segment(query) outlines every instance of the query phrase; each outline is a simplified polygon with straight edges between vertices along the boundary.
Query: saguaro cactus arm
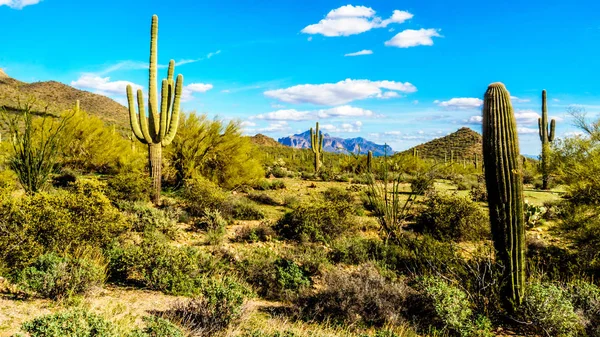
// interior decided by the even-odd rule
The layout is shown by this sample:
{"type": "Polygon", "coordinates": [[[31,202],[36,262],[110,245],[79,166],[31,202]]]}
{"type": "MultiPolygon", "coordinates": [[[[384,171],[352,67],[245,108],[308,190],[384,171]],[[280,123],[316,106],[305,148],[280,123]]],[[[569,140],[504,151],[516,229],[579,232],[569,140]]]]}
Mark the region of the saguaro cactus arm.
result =
{"type": "Polygon", "coordinates": [[[183,76],[178,74],[177,80],[175,86],[174,100],[172,108],[169,114],[170,115],[168,126],[168,131],[162,141],[163,146],[169,145],[175,137],[178,127],[180,115],[180,103],[182,94],[183,86],[183,76]]]}

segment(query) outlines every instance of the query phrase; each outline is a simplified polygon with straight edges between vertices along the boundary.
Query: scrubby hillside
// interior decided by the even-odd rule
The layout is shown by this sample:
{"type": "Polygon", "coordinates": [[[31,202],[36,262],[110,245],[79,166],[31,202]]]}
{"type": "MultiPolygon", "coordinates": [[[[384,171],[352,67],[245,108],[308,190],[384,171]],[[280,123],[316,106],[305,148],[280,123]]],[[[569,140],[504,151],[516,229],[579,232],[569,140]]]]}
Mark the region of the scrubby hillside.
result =
{"type": "Polygon", "coordinates": [[[270,147],[285,147],[285,145],[279,143],[274,139],[269,137],[262,134],[258,134],[254,136],[251,136],[250,138],[253,144],[261,146],[270,147]]]}
{"type": "Polygon", "coordinates": [[[418,150],[419,156],[423,158],[443,160],[445,158],[449,161],[454,153],[454,159],[457,160],[467,159],[469,160],[474,158],[476,153],[481,159],[482,151],[482,136],[478,133],[467,127],[463,127],[453,133],[443,137],[435,139],[426,143],[418,145],[402,153],[412,153],[414,149],[418,150]]]}

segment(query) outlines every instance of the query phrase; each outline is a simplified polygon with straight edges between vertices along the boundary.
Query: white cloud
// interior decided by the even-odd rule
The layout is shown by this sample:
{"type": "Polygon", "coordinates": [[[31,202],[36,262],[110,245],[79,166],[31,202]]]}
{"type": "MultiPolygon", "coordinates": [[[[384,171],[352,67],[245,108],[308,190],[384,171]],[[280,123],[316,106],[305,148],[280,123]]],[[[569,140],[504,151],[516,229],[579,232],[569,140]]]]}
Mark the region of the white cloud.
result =
{"type": "Polygon", "coordinates": [[[375,115],[372,111],[346,105],[327,109],[315,110],[299,111],[295,109],[291,109],[279,110],[263,114],[260,114],[250,118],[253,119],[279,121],[301,121],[332,118],[353,117],[371,117],[375,115]]]}
{"type": "Polygon", "coordinates": [[[311,36],[307,38],[307,41],[310,41],[308,42],[312,41],[313,37],[311,36]]]}
{"type": "Polygon", "coordinates": [[[393,91],[385,91],[382,96],[378,98],[384,99],[395,98],[400,97],[400,96],[397,92],[393,91]]]}
{"type": "Polygon", "coordinates": [[[560,99],[554,98],[551,100],[555,102],[560,102],[560,99]]]}
{"type": "Polygon", "coordinates": [[[442,37],[436,29],[425,29],[421,28],[423,29],[417,30],[407,29],[397,34],[391,39],[385,42],[385,46],[390,46],[402,48],[406,48],[418,46],[422,45],[425,46],[430,46],[434,44],[432,37],[442,37]]]}
{"type": "Polygon", "coordinates": [[[19,9],[19,10],[27,6],[37,4],[41,2],[41,0],[0,0],[0,6],[6,5],[7,6],[14,9],[19,9]]]}
{"type": "Polygon", "coordinates": [[[325,124],[319,125],[321,129],[327,132],[337,132],[356,133],[361,131],[363,123],[361,121],[357,121],[353,123],[342,123],[342,124],[338,126],[331,124],[325,124]]]}
{"type": "Polygon", "coordinates": [[[522,99],[518,97],[514,96],[512,96],[510,97],[512,102],[519,103],[525,103],[530,102],[530,99],[522,99]]]}
{"type": "Polygon", "coordinates": [[[406,82],[382,81],[358,80],[347,79],[336,83],[298,85],[284,89],[271,90],[264,92],[265,96],[289,103],[307,103],[321,105],[339,105],[348,103],[356,100],[360,100],[370,98],[390,98],[390,94],[383,93],[382,89],[411,93],[417,91],[416,87],[410,83],[406,82]]]}
{"type": "Polygon", "coordinates": [[[521,134],[536,134],[538,133],[538,129],[523,127],[517,127],[517,132],[521,134]]]}
{"type": "Polygon", "coordinates": [[[210,52],[209,55],[208,53],[206,57],[208,58],[206,59],[210,59],[210,58],[221,53],[221,50],[217,50],[216,52],[210,52]]]}
{"type": "Polygon", "coordinates": [[[280,132],[284,131],[289,130],[291,129],[288,124],[288,123],[284,121],[283,121],[271,123],[266,127],[257,129],[258,132],[269,133],[280,132]]]}
{"type": "Polygon", "coordinates": [[[370,55],[373,54],[372,50],[361,50],[361,51],[350,53],[343,55],[346,57],[366,55],[370,55]]]}
{"type": "Polygon", "coordinates": [[[514,114],[516,120],[518,124],[528,125],[537,124],[538,120],[541,116],[536,112],[532,110],[517,110],[514,114]]]}
{"type": "Polygon", "coordinates": [[[76,87],[81,89],[90,90],[96,93],[106,95],[125,95],[127,85],[131,85],[133,87],[134,91],[142,88],[141,86],[131,82],[125,81],[111,81],[109,77],[103,77],[97,76],[93,74],[83,74],[80,78],[76,80],[71,82],[71,86],[76,87]]]}
{"type": "Polygon", "coordinates": [[[473,109],[478,108],[483,105],[483,100],[476,98],[453,98],[447,101],[441,101],[437,100],[433,102],[441,107],[452,109],[473,109]]]}
{"type": "Polygon", "coordinates": [[[212,89],[213,85],[212,84],[198,83],[191,83],[191,84],[184,86],[182,90],[182,95],[181,100],[184,102],[190,101],[194,99],[193,94],[196,93],[204,93],[212,89]]]}
{"type": "Polygon", "coordinates": [[[241,122],[240,126],[243,128],[251,127],[255,127],[257,124],[253,122],[249,121],[244,121],[242,122],[241,122]]]}
{"type": "Polygon", "coordinates": [[[375,28],[384,28],[393,23],[402,23],[412,18],[413,14],[403,11],[395,10],[389,19],[383,20],[379,17],[374,15],[377,13],[371,8],[363,6],[357,6],[347,5],[330,11],[325,18],[319,21],[319,23],[310,25],[304,28],[301,32],[307,34],[319,34],[330,37],[337,36],[346,36],[363,33],[375,28]]]}
{"type": "Polygon", "coordinates": [[[478,124],[482,123],[483,117],[479,115],[475,116],[471,116],[467,122],[470,124],[478,124]]]}

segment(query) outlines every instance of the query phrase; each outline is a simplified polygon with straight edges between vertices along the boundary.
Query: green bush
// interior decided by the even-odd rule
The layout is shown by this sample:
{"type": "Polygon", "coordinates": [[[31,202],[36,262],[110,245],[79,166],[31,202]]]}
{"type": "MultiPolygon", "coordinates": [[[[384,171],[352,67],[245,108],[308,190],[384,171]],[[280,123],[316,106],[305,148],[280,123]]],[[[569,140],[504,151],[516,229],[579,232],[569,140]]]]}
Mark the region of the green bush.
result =
{"type": "Polygon", "coordinates": [[[486,239],[489,235],[489,224],[486,213],[475,203],[467,198],[454,195],[449,195],[433,193],[424,202],[425,207],[417,217],[415,226],[417,231],[427,233],[440,240],[452,240],[461,241],[486,239]]]}
{"type": "MultiPolygon", "coordinates": [[[[119,337],[113,324],[100,316],[81,309],[74,309],[58,313],[42,316],[24,323],[21,328],[23,331],[27,332],[29,337],[119,337]]],[[[18,334],[13,337],[24,336],[18,334]]]]}
{"type": "Polygon", "coordinates": [[[149,201],[151,192],[152,184],[151,178],[146,174],[142,172],[137,172],[121,172],[110,177],[107,181],[107,195],[110,199],[115,201],[120,200],[136,202],[134,201],[142,201],[146,202],[149,201]]]}
{"type": "Polygon", "coordinates": [[[341,269],[337,269],[325,274],[321,283],[322,287],[317,293],[305,293],[297,302],[298,306],[305,318],[321,320],[332,320],[350,324],[360,323],[381,326],[385,324],[393,324],[402,322],[402,317],[405,299],[413,291],[404,284],[390,281],[383,277],[373,265],[364,265],[354,271],[348,272],[341,269]]]}
{"type": "Polygon", "coordinates": [[[297,264],[294,261],[286,259],[280,259],[275,262],[276,273],[276,277],[278,285],[283,291],[287,291],[296,292],[304,288],[309,286],[311,283],[310,279],[305,271],[297,264]]]}
{"type": "Polygon", "coordinates": [[[201,252],[194,247],[174,247],[153,236],[144,237],[143,242],[139,245],[132,244],[112,247],[108,253],[109,259],[109,273],[111,281],[137,284],[140,284],[150,289],[162,291],[168,294],[192,295],[197,293],[198,282],[200,282],[202,273],[214,268],[211,264],[216,262],[214,258],[201,252]]]}
{"type": "Polygon", "coordinates": [[[174,307],[162,314],[173,321],[180,321],[190,331],[195,335],[207,336],[211,336],[225,329],[233,322],[241,316],[246,298],[251,294],[244,286],[229,278],[224,278],[220,279],[205,279],[199,284],[200,292],[200,296],[189,301],[177,303],[174,307]]]}
{"type": "Polygon", "coordinates": [[[287,212],[277,223],[274,228],[282,237],[292,240],[303,241],[311,241],[328,242],[332,240],[337,236],[343,235],[351,230],[352,224],[353,205],[346,203],[322,202],[318,201],[313,204],[302,204],[292,210],[287,212]]]}
{"type": "Polygon", "coordinates": [[[194,224],[197,229],[208,231],[224,231],[227,224],[227,222],[222,216],[220,211],[214,210],[206,209],[201,217],[194,224]]]}
{"type": "Polygon", "coordinates": [[[269,221],[262,221],[260,225],[256,227],[252,227],[246,226],[239,229],[236,233],[234,240],[236,242],[247,242],[245,243],[263,242],[268,241],[276,235],[269,221]]]}
{"type": "Polygon", "coordinates": [[[21,269],[39,256],[47,252],[55,252],[64,251],[66,247],[73,249],[83,246],[105,247],[117,236],[125,231],[128,226],[124,216],[113,206],[108,198],[102,192],[105,186],[94,179],[80,179],[67,190],[59,190],[54,193],[39,193],[33,196],[24,196],[20,198],[0,198],[0,231],[6,235],[0,235],[0,259],[17,270],[21,269]]]}
{"type": "Polygon", "coordinates": [[[32,265],[21,271],[18,276],[18,283],[23,290],[35,293],[42,297],[54,299],[67,298],[73,295],[83,294],[92,288],[103,284],[106,277],[106,264],[102,256],[97,253],[84,252],[80,257],[72,257],[70,256],[62,257],[54,253],[48,253],[37,258],[32,265]]]}
{"type": "Polygon", "coordinates": [[[345,189],[337,187],[331,187],[326,190],[321,193],[323,193],[323,197],[326,201],[342,203],[355,203],[355,198],[351,193],[345,189]]]}
{"type": "Polygon", "coordinates": [[[279,206],[282,204],[269,195],[265,193],[250,193],[248,196],[249,199],[261,204],[275,206],[279,206]]]}
{"type": "Polygon", "coordinates": [[[261,191],[270,190],[276,190],[285,189],[286,187],[284,181],[280,180],[271,180],[263,179],[252,186],[256,190],[263,190],[261,191]]]}
{"type": "Polygon", "coordinates": [[[529,286],[525,295],[524,301],[520,308],[520,313],[523,320],[530,322],[533,330],[537,333],[561,337],[577,336],[582,332],[583,328],[582,324],[569,297],[568,293],[561,287],[556,284],[535,282],[529,286]]]}
{"type": "Polygon", "coordinates": [[[600,336],[600,287],[594,284],[580,280],[572,282],[568,285],[567,290],[569,294],[571,302],[576,310],[583,318],[587,335],[593,337],[600,336]]]}
{"type": "Polygon", "coordinates": [[[154,316],[147,316],[143,318],[145,325],[144,329],[136,329],[126,336],[128,337],[185,337],[186,335],[180,328],[169,321],[163,318],[154,316]]]}
{"type": "Polygon", "coordinates": [[[428,191],[429,190],[433,189],[434,185],[434,180],[426,174],[420,174],[410,179],[410,184],[412,193],[416,194],[421,195],[428,191]]]}
{"type": "Polygon", "coordinates": [[[226,193],[221,190],[217,185],[201,177],[186,180],[184,188],[183,195],[187,202],[187,206],[186,208],[189,214],[193,216],[203,216],[205,209],[220,209],[221,206],[225,201],[227,197],[226,193]]]}
{"type": "Polygon", "coordinates": [[[250,200],[244,197],[231,197],[225,201],[221,207],[222,212],[231,218],[238,220],[261,220],[265,218],[264,212],[260,209],[258,205],[250,200]]]}

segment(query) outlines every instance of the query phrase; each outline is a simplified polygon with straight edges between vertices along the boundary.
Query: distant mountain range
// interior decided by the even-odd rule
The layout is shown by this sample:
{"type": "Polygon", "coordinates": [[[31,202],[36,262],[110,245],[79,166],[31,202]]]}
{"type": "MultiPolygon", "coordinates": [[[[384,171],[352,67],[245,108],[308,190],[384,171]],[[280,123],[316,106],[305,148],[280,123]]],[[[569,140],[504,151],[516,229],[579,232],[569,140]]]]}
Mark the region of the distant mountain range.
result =
{"type": "MultiPolygon", "coordinates": [[[[386,153],[389,155],[393,154],[392,148],[388,145],[380,145],[360,137],[347,139],[337,137],[333,137],[325,133],[323,134],[324,140],[323,145],[324,151],[328,152],[345,153],[350,152],[357,153],[360,148],[360,154],[365,154],[372,150],[374,156],[382,156],[386,153]]],[[[279,143],[290,147],[307,149],[311,147],[310,130],[303,133],[277,139],[279,143]]]]}

